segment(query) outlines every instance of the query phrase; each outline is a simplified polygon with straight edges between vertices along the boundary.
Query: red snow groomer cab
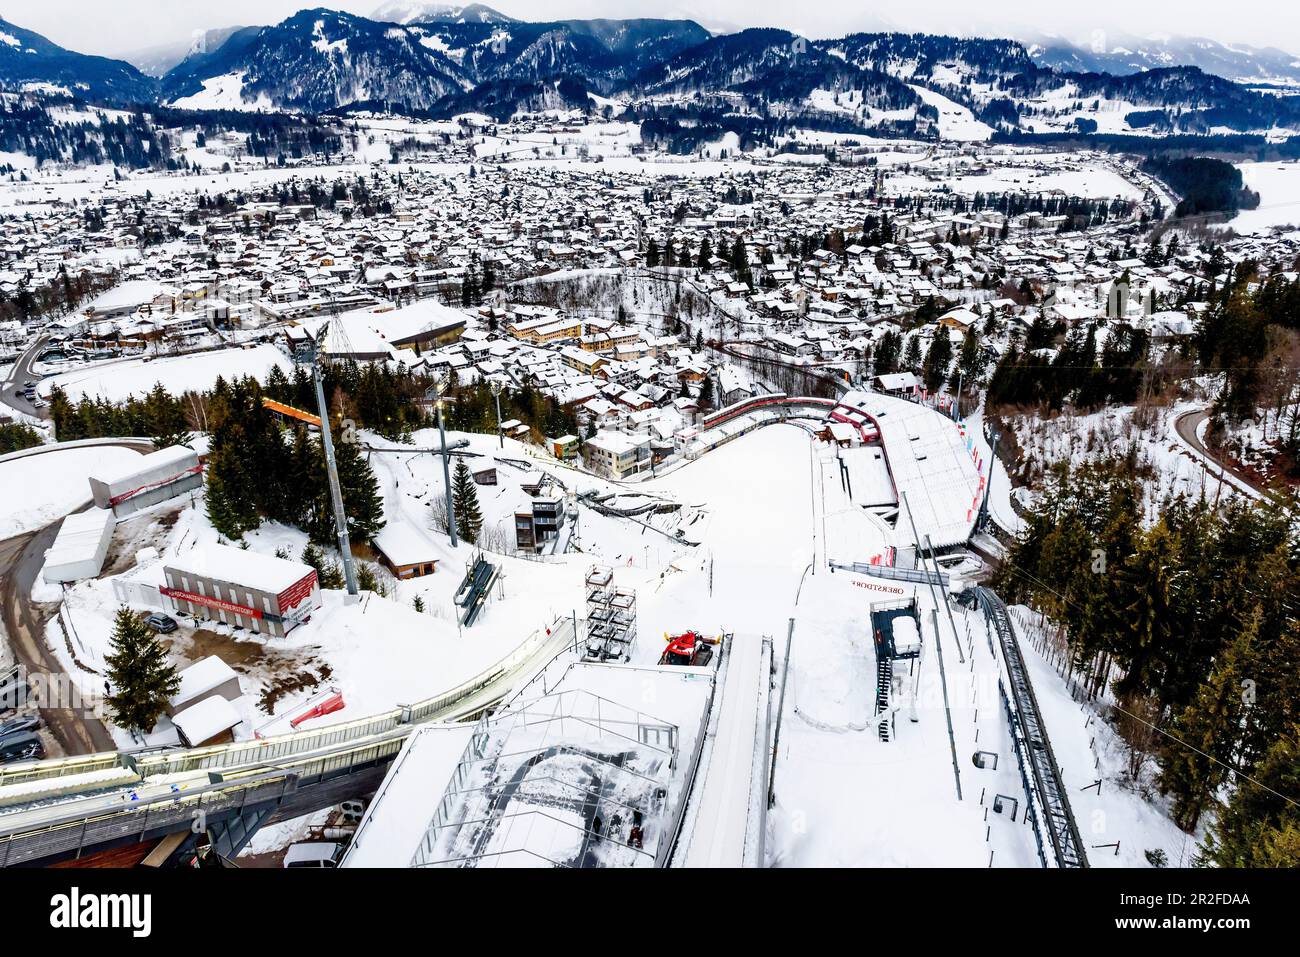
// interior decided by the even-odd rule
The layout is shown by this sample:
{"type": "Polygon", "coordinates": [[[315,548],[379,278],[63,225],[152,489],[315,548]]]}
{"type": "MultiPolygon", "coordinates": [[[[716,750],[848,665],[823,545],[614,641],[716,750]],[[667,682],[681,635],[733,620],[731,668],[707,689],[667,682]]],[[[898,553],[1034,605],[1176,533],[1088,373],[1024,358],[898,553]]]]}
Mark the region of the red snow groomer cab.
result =
{"type": "Polygon", "coordinates": [[[697,666],[707,665],[713,657],[713,646],[721,643],[721,637],[708,637],[692,630],[676,635],[672,635],[665,633],[664,637],[668,644],[658,663],[662,665],[697,666]]]}

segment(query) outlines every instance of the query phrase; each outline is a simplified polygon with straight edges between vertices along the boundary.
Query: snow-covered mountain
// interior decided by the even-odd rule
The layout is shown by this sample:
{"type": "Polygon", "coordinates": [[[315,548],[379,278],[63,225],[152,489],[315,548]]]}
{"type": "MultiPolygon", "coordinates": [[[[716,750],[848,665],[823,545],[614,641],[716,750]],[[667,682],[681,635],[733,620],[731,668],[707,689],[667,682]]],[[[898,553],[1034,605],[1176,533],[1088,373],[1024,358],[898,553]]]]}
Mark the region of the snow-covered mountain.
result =
{"type": "Polygon", "coordinates": [[[149,102],[156,96],[156,82],[125,61],[76,53],[51,42],[43,36],[0,19],[0,88],[20,89],[34,84],[103,102],[122,104],[149,102]]]}
{"type": "Polygon", "coordinates": [[[511,18],[483,4],[474,3],[465,6],[423,2],[416,0],[390,0],[372,13],[370,18],[377,21],[404,24],[419,22],[426,23],[438,22],[459,23],[489,23],[500,24],[518,22],[511,18]]]}
{"type": "Polygon", "coordinates": [[[1300,86],[1300,56],[1275,48],[1223,43],[1203,37],[1161,36],[1140,37],[1126,34],[1105,33],[1087,42],[1073,42],[1058,36],[1038,36],[1027,38],[1028,53],[1039,65],[1059,70],[1079,72],[1103,72],[1121,75],[1174,66],[1194,66],[1207,73],[1242,83],[1279,83],[1300,86]]]}
{"type": "Polygon", "coordinates": [[[304,10],[273,26],[232,28],[213,32],[157,82],[127,63],[72,53],[7,23],[0,32],[0,82],[12,89],[39,82],[108,103],[159,101],[189,109],[282,109],[317,113],[342,109],[429,113],[444,116],[473,109],[503,118],[515,111],[584,106],[591,94],[622,99],[644,116],[695,126],[760,128],[773,122],[829,131],[983,139],[998,134],[1266,134],[1274,140],[1300,135],[1300,98],[1259,93],[1197,65],[1166,65],[1198,54],[1203,62],[1223,64],[1228,53],[1252,58],[1254,82],[1285,81],[1288,54],[1161,38],[1158,47],[1130,49],[1115,37],[1106,49],[1116,68],[1103,71],[1077,47],[1048,65],[1047,47],[1010,40],[899,33],[862,33],[815,41],[766,27],[715,36],[692,20],[624,19],[517,21],[479,4],[459,7],[396,0],[375,13],[380,20],[321,8],[304,10]]]}
{"type": "Polygon", "coordinates": [[[1193,66],[1162,66],[1140,71],[1109,72],[1042,65],[1023,44],[1013,40],[951,37],[922,34],[855,34],[843,38],[817,41],[815,47],[861,68],[883,72],[906,82],[952,123],[973,131],[972,122],[982,125],[984,137],[996,133],[1160,135],[1166,134],[1267,133],[1277,139],[1300,131],[1300,100],[1263,94],[1193,66]]]}
{"type": "Polygon", "coordinates": [[[443,97],[456,96],[458,105],[474,86],[512,81],[483,91],[483,97],[496,111],[501,97],[511,90],[520,92],[522,105],[546,100],[558,88],[544,85],[567,77],[569,93],[579,87],[612,93],[643,68],[710,37],[706,30],[689,21],[601,20],[528,23],[496,19],[486,7],[472,17],[449,18],[473,9],[400,5],[380,12],[396,19],[379,21],[323,9],[303,11],[275,26],[238,30],[218,49],[188,57],[163,78],[163,100],[190,108],[286,108],[315,111],[358,106],[426,111],[443,97]]]}
{"type": "Polygon", "coordinates": [[[615,20],[576,20],[545,22],[454,22],[437,18],[412,21],[409,28],[422,34],[424,43],[444,52],[478,83],[504,78],[536,81],[563,75],[574,75],[601,92],[612,93],[643,69],[709,39],[710,33],[692,21],[645,19],[615,20]]]}
{"type": "Polygon", "coordinates": [[[190,56],[216,50],[234,34],[247,28],[243,26],[231,26],[204,31],[201,35],[142,49],[126,55],[125,60],[150,77],[161,78],[190,56]]]}
{"type": "Polygon", "coordinates": [[[472,86],[459,66],[409,28],[324,9],[303,10],[276,26],[239,30],[214,52],[188,57],[161,81],[164,101],[192,108],[285,108],[316,113],[345,106],[424,111],[445,95],[462,92],[472,86]]]}

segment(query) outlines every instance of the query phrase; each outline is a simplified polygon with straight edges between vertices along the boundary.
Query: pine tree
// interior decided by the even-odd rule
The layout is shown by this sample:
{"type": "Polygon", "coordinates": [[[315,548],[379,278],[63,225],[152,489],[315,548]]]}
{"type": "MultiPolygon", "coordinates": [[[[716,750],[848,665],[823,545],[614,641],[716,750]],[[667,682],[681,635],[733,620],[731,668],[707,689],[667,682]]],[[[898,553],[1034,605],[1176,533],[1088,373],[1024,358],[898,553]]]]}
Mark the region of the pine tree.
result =
{"type": "Polygon", "coordinates": [[[1221,867],[1300,868],[1300,809],[1288,798],[1300,792],[1300,723],[1275,742],[1248,780],[1237,775],[1236,786],[1228,803],[1220,812],[1202,849],[1208,863],[1221,867]]]}
{"type": "Polygon", "coordinates": [[[453,475],[453,501],[458,535],[463,541],[477,543],[483,522],[476,489],[471,473],[463,458],[457,460],[453,475]]]}
{"type": "Polygon", "coordinates": [[[147,434],[152,438],[155,449],[162,449],[177,445],[186,445],[193,440],[179,402],[170,395],[159,382],[146,396],[143,405],[147,434]]]}
{"type": "Polygon", "coordinates": [[[246,531],[256,526],[256,522],[250,524],[247,513],[240,502],[228,490],[226,475],[227,470],[221,463],[221,459],[210,459],[207,467],[206,512],[209,520],[215,529],[224,537],[232,541],[240,540],[246,531]]]}
{"type": "Polygon", "coordinates": [[[904,367],[912,370],[916,369],[921,359],[921,355],[919,338],[915,335],[911,335],[907,339],[904,351],[903,362],[904,367]]]}
{"type": "Polygon", "coordinates": [[[701,242],[698,254],[697,263],[698,268],[702,270],[709,268],[710,261],[712,257],[712,250],[708,238],[704,237],[701,242]]]}
{"type": "Polygon", "coordinates": [[[299,560],[317,572],[318,579],[321,589],[339,590],[345,586],[345,580],[338,565],[325,559],[323,552],[315,545],[309,543],[304,547],[299,560]]]}
{"type": "Polygon", "coordinates": [[[1237,754],[1251,708],[1248,697],[1243,694],[1242,681],[1253,672],[1254,646],[1259,634],[1260,615],[1255,612],[1215,665],[1213,674],[1202,685],[1194,701],[1177,716],[1171,732],[1176,741],[1170,741],[1159,781],[1161,789],[1174,798],[1173,815],[1175,822],[1187,832],[1195,828],[1201,815],[1212,803],[1216,792],[1228,776],[1228,767],[1237,765],[1237,754]]]}
{"type": "Polygon", "coordinates": [[[111,690],[107,700],[115,722],[124,728],[142,733],[150,732],[166,708],[170,698],[180,690],[180,680],[175,668],[167,662],[166,654],[153,631],[129,608],[122,606],[116,614],[110,652],[105,658],[108,680],[111,690]]]}
{"type": "Polygon", "coordinates": [[[926,388],[932,392],[937,391],[946,380],[952,356],[951,340],[947,328],[941,326],[936,329],[925,358],[923,373],[926,388]]]}
{"type": "Polygon", "coordinates": [[[352,539],[366,541],[372,539],[385,526],[383,500],[379,490],[379,485],[369,464],[354,443],[339,443],[336,447],[336,458],[348,522],[349,533],[352,539]]]}
{"type": "Polygon", "coordinates": [[[1125,609],[1126,630],[1117,636],[1117,657],[1126,674],[1116,685],[1117,694],[1126,695],[1149,689],[1161,696],[1166,661],[1173,645],[1182,639],[1176,632],[1173,611],[1176,605],[1177,544],[1163,519],[1140,539],[1136,549],[1119,571],[1120,606],[1125,609]]]}
{"type": "Polygon", "coordinates": [[[332,560],[324,564],[323,571],[317,575],[321,589],[336,590],[341,590],[345,588],[346,580],[340,565],[332,560]]]}
{"type": "Polygon", "coordinates": [[[968,391],[974,387],[982,374],[987,362],[987,357],[981,345],[979,334],[973,325],[967,330],[958,355],[956,370],[960,375],[964,391],[968,391]]]}
{"type": "Polygon", "coordinates": [[[357,574],[359,590],[370,591],[381,596],[387,596],[388,590],[374,566],[360,561],[357,565],[357,574]]]}
{"type": "Polygon", "coordinates": [[[707,410],[712,408],[714,403],[714,391],[712,379],[709,377],[705,377],[702,382],[697,404],[700,410],[707,410]]]}
{"type": "MultiPolygon", "coordinates": [[[[335,446],[335,455],[350,537],[354,542],[371,540],[384,526],[383,502],[373,471],[354,443],[338,442],[335,446]]],[[[312,541],[322,544],[334,543],[336,534],[333,508],[325,466],[323,450],[318,440],[313,445],[313,474],[319,477],[313,484],[314,499],[306,522],[306,529],[312,541]]]]}

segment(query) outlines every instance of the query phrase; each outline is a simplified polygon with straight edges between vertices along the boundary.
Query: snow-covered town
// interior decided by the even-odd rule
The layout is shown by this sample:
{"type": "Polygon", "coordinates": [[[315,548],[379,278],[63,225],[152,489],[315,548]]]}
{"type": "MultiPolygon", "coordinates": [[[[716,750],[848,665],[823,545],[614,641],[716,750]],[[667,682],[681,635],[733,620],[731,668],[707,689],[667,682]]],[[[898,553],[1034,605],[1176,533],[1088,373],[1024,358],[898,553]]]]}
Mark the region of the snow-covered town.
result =
{"type": "MultiPolygon", "coordinates": [[[[1090,107],[1053,92],[1019,100],[1022,136],[997,126],[999,81],[958,53],[883,73],[917,102],[888,109],[852,84],[817,89],[769,130],[673,139],[663,117],[709,92],[640,85],[499,108],[458,108],[478,87],[403,111],[375,92],[338,111],[284,101],[204,58],[241,55],[282,25],[194,49],[158,82],[188,82],[150,108],[78,93],[68,78],[8,83],[4,46],[44,51],[45,38],[0,20],[0,132],[41,112],[57,136],[7,135],[0,151],[0,867],[473,868],[558,867],[1160,869],[1296,867],[1300,553],[1300,135],[1276,119],[1269,131],[1159,129],[1136,91],[1090,107]],[[152,158],[132,162],[120,150],[141,123],[152,158]]],[[[468,71],[468,55],[434,31],[478,22],[461,12],[420,19],[409,4],[380,16],[389,33],[425,29],[419,49],[468,71]]],[[[353,55],[316,10],[308,51],[353,55]]],[[[533,26],[475,5],[482,24],[533,26]]]]}

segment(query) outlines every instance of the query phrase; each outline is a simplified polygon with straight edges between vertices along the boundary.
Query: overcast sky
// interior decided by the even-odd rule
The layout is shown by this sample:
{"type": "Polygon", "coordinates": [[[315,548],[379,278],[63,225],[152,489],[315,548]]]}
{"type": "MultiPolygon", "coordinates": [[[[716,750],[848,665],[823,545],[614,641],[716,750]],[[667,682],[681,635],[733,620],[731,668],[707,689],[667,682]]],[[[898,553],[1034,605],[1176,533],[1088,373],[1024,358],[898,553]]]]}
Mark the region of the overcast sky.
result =
{"type": "MultiPolygon", "coordinates": [[[[964,34],[1027,36],[1048,31],[1087,41],[1098,31],[1144,35],[1163,33],[1207,36],[1222,42],[1277,46],[1300,55],[1300,18],[1292,0],[1092,0],[1082,3],[1050,5],[1041,0],[996,0],[979,6],[969,0],[896,0],[871,3],[860,0],[823,0],[799,4],[783,0],[502,0],[488,5],[521,19],[645,16],[694,19],[715,30],[752,26],[779,26],[813,37],[839,35],[857,30],[887,29],[964,34]]],[[[117,55],[188,38],[194,30],[234,25],[264,24],[278,21],[311,4],[287,0],[0,0],[0,17],[43,34],[55,42],[81,52],[117,55]]],[[[369,16],[382,0],[343,1],[317,4],[369,16]]]]}

